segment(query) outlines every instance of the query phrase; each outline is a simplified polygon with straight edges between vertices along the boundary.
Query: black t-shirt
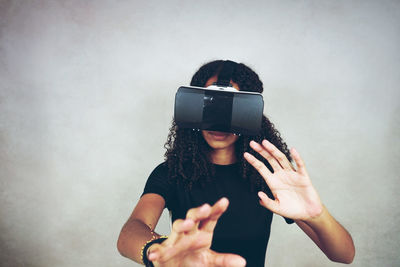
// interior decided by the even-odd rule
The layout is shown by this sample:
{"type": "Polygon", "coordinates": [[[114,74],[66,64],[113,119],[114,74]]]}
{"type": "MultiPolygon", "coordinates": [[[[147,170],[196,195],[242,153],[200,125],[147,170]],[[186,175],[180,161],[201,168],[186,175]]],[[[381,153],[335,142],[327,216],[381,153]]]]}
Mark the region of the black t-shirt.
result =
{"type": "MultiPolygon", "coordinates": [[[[166,163],[162,163],[154,169],[147,181],[143,194],[150,193],[155,193],[161,195],[164,199],[167,207],[172,215],[172,222],[179,218],[184,219],[188,210],[192,208],[200,206],[205,203],[212,205],[218,200],[223,197],[228,198],[229,202],[228,208],[224,214],[219,219],[214,232],[211,249],[218,252],[231,253],[240,255],[246,259],[247,265],[257,267],[264,266],[266,249],[270,234],[270,228],[272,220],[272,212],[260,205],[257,192],[251,192],[248,182],[241,177],[238,164],[226,165],[214,165],[215,169],[215,174],[203,188],[198,182],[194,184],[190,192],[186,191],[181,184],[171,183],[168,182],[168,168],[166,163]]],[[[289,224],[294,221],[286,219],[289,224]]]]}

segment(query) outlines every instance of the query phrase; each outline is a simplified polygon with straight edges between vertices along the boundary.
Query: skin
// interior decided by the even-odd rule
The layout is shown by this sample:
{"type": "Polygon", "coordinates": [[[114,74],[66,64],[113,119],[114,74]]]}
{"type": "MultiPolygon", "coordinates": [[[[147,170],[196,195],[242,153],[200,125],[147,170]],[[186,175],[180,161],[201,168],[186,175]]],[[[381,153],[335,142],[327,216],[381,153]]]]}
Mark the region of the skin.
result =
{"type": "MultiPolygon", "coordinates": [[[[330,260],[345,263],[352,263],[355,253],[354,245],[350,235],[330,214],[321,201],[318,194],[312,184],[302,159],[297,151],[292,148],[290,152],[296,164],[296,168],[291,164],[284,154],[265,139],[260,145],[253,141],[249,144],[253,150],[265,158],[271,165],[275,172],[270,172],[266,166],[249,153],[244,153],[244,158],[257,170],[267,183],[275,199],[270,199],[264,192],[258,192],[261,205],[275,213],[288,218],[294,219],[296,223],[315,243],[326,255],[330,260]]],[[[161,244],[154,244],[148,250],[148,258],[156,266],[245,266],[245,260],[238,255],[219,253],[210,250],[213,232],[219,218],[227,209],[229,202],[226,198],[222,198],[213,205],[204,204],[203,206],[189,210],[184,220],[174,220],[170,237],[161,244]]],[[[132,214],[122,229],[118,242],[118,249],[121,254],[137,262],[141,262],[140,253],[141,247],[156,234],[152,233],[165,206],[165,200],[158,194],[145,194],[139,201],[132,214]]],[[[236,135],[209,131],[202,131],[203,137],[213,149],[210,155],[210,160],[216,164],[230,164],[236,161],[234,145],[237,139],[236,135]]],[[[206,87],[216,81],[218,77],[213,77],[207,81],[206,87]]],[[[239,90],[238,86],[233,83],[234,87],[239,90]]]]}

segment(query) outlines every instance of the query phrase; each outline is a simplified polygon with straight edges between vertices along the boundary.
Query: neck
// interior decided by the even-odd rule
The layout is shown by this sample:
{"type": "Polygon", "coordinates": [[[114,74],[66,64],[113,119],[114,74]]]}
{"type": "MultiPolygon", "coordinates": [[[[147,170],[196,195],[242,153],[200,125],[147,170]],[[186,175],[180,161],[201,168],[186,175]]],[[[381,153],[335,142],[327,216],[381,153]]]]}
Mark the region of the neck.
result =
{"type": "Polygon", "coordinates": [[[233,145],[232,147],[223,149],[214,149],[210,154],[210,158],[212,163],[220,165],[227,165],[235,163],[237,159],[235,153],[233,145]]]}

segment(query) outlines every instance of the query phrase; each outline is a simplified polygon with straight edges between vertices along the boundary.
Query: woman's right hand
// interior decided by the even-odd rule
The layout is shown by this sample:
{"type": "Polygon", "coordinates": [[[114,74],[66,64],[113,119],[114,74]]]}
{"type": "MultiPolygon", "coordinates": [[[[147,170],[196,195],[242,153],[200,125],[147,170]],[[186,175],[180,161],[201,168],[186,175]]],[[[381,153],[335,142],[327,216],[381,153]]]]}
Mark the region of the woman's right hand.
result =
{"type": "Polygon", "coordinates": [[[190,209],[187,213],[185,220],[179,219],[173,223],[171,235],[163,243],[152,245],[148,250],[148,259],[153,262],[155,267],[187,267],[230,266],[246,266],[246,260],[239,255],[223,253],[218,253],[210,249],[213,235],[213,232],[219,218],[227,209],[229,202],[227,198],[222,198],[212,206],[205,204],[199,207],[190,209]]]}

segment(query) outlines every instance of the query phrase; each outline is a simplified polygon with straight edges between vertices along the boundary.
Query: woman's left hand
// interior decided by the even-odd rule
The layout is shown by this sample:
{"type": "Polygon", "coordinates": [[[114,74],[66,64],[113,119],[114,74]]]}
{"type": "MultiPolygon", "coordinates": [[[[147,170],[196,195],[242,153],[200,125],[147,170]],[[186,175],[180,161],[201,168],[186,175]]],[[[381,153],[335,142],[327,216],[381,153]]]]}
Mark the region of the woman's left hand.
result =
{"type": "Polygon", "coordinates": [[[282,216],[296,220],[302,220],[306,221],[318,217],[323,212],[323,207],[319,197],[311,182],[303,161],[297,151],[292,148],[290,152],[297,166],[297,171],[292,165],[285,155],[280,151],[271,143],[264,139],[261,145],[252,140],[249,145],[267,160],[273,169],[273,173],[260,161],[248,152],[244,154],[245,159],[255,168],[265,180],[271,191],[275,199],[274,201],[263,192],[259,192],[260,204],[273,212],[282,216]]]}

